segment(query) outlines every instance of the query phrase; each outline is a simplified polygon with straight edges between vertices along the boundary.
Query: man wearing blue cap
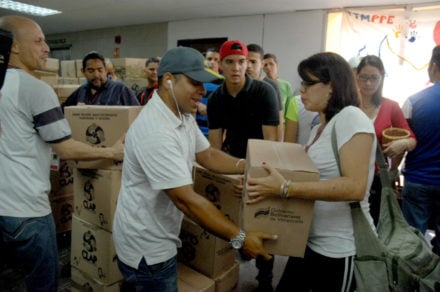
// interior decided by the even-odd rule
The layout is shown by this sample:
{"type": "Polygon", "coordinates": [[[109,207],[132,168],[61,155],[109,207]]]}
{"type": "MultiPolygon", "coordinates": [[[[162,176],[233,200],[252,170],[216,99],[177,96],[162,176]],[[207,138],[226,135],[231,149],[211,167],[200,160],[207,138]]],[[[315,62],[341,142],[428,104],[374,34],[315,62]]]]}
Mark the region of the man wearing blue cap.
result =
{"type": "Polygon", "coordinates": [[[205,68],[203,55],[192,48],[178,47],[165,52],[158,69],[159,85],[158,89],[131,126],[126,136],[121,188],[113,225],[113,237],[118,258],[118,264],[126,282],[133,286],[139,291],[177,291],[177,270],[176,261],[177,249],[181,244],[179,236],[182,219],[186,215],[215,235],[230,241],[233,247],[241,250],[246,256],[255,257],[259,255],[269,259],[269,255],[263,246],[263,240],[277,238],[268,234],[260,232],[245,232],[229,220],[208,200],[194,192],[192,184],[192,168],[194,160],[208,169],[222,173],[243,173],[245,162],[211,147],[199,129],[193,116],[197,109],[197,104],[206,93],[202,83],[212,81],[217,78],[209,69],[205,68]]]}

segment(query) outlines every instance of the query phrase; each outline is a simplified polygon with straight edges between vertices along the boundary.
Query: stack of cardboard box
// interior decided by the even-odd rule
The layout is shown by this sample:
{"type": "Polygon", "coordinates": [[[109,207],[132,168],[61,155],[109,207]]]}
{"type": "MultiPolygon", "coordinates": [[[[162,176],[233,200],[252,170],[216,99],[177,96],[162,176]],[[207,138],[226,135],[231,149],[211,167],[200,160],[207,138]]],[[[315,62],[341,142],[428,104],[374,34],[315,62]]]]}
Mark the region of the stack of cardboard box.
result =
{"type": "MultiPolygon", "coordinates": [[[[70,231],[71,229],[73,206],[73,168],[75,164],[73,161],[59,161],[54,154],[54,160],[51,166],[50,178],[51,184],[51,191],[49,197],[53,215],[55,220],[57,234],[59,234],[70,231]]],[[[37,70],[33,72],[35,76],[53,87],[58,84],[59,78],[60,61],[55,58],[48,58],[44,70],[37,70]]],[[[56,93],[59,97],[57,90],[56,93]]]]}
{"type": "Polygon", "coordinates": [[[71,230],[73,207],[73,170],[75,163],[74,161],[61,160],[57,166],[59,166],[51,170],[50,174],[51,186],[51,190],[49,198],[56,226],[57,235],[71,230]]]}
{"type": "MultiPolygon", "coordinates": [[[[112,223],[120,187],[122,164],[111,160],[78,161],[73,172],[74,210],[72,229],[71,262],[72,291],[83,291],[88,288],[94,291],[120,291],[122,277],[116,263],[116,255],[112,239],[112,223]]],[[[141,109],[141,107],[119,106],[74,106],[65,108],[65,115],[71,126],[73,138],[97,147],[107,147],[113,145],[126,131],[141,109]]],[[[178,281],[179,291],[189,292],[198,291],[214,292],[215,282],[207,277],[179,263],[178,268],[179,277],[178,281]]]]}
{"type": "Polygon", "coordinates": [[[65,69],[72,67],[72,61],[75,67],[75,61],[60,60],[53,58],[48,58],[46,64],[45,70],[38,70],[34,71],[34,75],[41,80],[53,87],[59,99],[60,103],[64,102],[70,94],[78,88],[85,80],[82,75],[76,76],[75,70],[73,73],[73,77],[71,71],[76,69],[65,69]],[[61,70],[61,76],[58,74],[61,70]],[[82,77],[82,79],[78,78],[78,77],[82,77]]]}
{"type": "Polygon", "coordinates": [[[145,71],[144,73],[146,58],[114,58],[110,59],[113,64],[117,77],[125,83],[131,89],[136,92],[142,88],[147,86],[148,82],[145,76],[145,71]]]}
{"type": "Polygon", "coordinates": [[[59,69],[60,63],[58,59],[54,58],[47,58],[46,64],[44,69],[42,70],[35,70],[34,72],[34,76],[46,82],[50,85],[52,85],[57,84],[59,76],[59,69]]]}
{"type": "MultiPolygon", "coordinates": [[[[216,292],[231,291],[238,291],[239,265],[236,260],[234,251],[228,242],[213,235],[208,232],[187,217],[185,217],[182,223],[180,238],[182,242],[182,248],[179,249],[178,258],[180,262],[184,263],[214,281],[216,292]]],[[[234,195],[234,185],[240,183],[241,176],[237,175],[225,175],[214,173],[196,164],[193,171],[194,179],[194,190],[199,194],[205,197],[210,201],[231,220],[238,224],[239,220],[240,205],[241,199],[234,195]]]]}
{"type": "MultiPolygon", "coordinates": [[[[243,199],[234,194],[234,185],[241,184],[242,175],[224,175],[215,173],[196,165],[194,169],[194,188],[197,193],[205,197],[210,201],[232,221],[246,230],[254,230],[265,231],[271,234],[277,234],[279,239],[276,241],[264,243],[266,248],[272,254],[296,256],[302,257],[304,254],[313,212],[313,201],[296,199],[283,200],[278,197],[250,205],[246,204],[247,192],[244,188],[243,199]]],[[[178,255],[179,260],[212,279],[215,283],[215,291],[219,292],[228,291],[237,291],[238,287],[239,265],[235,260],[235,252],[227,242],[212,235],[189,219],[184,217],[181,234],[182,246],[178,255]]],[[[291,179],[295,181],[319,181],[319,173],[300,144],[285,143],[250,139],[248,143],[246,174],[255,177],[268,175],[262,167],[263,161],[278,169],[286,179],[291,179]]]]}
{"type": "Polygon", "coordinates": [[[60,60],[61,73],[61,77],[59,77],[56,84],[52,85],[59,98],[60,103],[64,102],[79,86],[85,82],[85,79],[81,71],[82,66],[81,64],[82,60],[60,60]]]}
{"type": "MultiPolygon", "coordinates": [[[[74,197],[74,213],[72,227],[71,262],[72,268],[72,289],[81,291],[86,287],[95,287],[94,291],[107,291],[118,290],[122,277],[116,263],[116,255],[112,238],[112,223],[120,187],[122,165],[120,161],[107,160],[79,161],[73,173],[74,197]]],[[[124,106],[74,106],[65,108],[65,115],[71,126],[73,139],[84,142],[96,147],[109,147],[116,143],[126,132],[142,107],[124,106]]]]}

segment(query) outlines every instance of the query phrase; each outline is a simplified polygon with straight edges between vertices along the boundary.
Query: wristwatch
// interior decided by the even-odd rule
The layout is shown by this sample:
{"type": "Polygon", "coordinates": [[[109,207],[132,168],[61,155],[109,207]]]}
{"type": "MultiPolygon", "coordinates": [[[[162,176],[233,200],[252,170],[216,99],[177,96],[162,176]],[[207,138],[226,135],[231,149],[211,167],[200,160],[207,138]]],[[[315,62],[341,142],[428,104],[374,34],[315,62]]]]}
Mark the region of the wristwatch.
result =
{"type": "Polygon", "coordinates": [[[242,248],[245,240],[246,234],[244,230],[240,230],[239,234],[236,236],[232,238],[231,237],[230,243],[232,247],[233,248],[237,250],[242,248]]]}

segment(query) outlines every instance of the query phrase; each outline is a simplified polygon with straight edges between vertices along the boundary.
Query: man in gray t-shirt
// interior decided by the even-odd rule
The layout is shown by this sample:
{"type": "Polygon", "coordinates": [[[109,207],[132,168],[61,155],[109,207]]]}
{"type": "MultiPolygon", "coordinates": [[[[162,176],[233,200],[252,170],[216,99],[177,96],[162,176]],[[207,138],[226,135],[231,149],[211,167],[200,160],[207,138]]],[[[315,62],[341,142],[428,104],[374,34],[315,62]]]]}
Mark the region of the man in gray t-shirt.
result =
{"type": "Polygon", "coordinates": [[[18,16],[5,16],[0,18],[0,28],[13,33],[13,46],[0,101],[0,122],[1,126],[0,153],[0,242],[2,246],[0,257],[2,260],[7,255],[24,270],[27,290],[36,291],[57,291],[58,271],[58,254],[54,221],[48,199],[50,184],[49,178],[51,154],[52,150],[63,159],[93,159],[104,158],[121,160],[123,155],[122,142],[115,147],[103,148],[95,148],[71,139],[70,128],[62,113],[57,97],[52,89],[46,84],[33,76],[33,70],[44,69],[49,51],[44,35],[39,25],[29,18],[18,16]]]}

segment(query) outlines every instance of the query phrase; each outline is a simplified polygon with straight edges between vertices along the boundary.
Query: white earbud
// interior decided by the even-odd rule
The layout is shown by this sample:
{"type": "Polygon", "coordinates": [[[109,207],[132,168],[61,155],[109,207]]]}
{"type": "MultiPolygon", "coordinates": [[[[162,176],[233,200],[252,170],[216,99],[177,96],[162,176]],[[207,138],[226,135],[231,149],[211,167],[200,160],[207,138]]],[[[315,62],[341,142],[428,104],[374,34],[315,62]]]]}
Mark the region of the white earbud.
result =
{"type": "Polygon", "coordinates": [[[171,80],[167,80],[168,85],[170,86],[170,91],[171,89],[172,96],[175,102],[176,107],[179,114],[179,117],[182,122],[182,126],[183,124],[183,120],[182,115],[180,111],[179,105],[178,104],[177,99],[174,92],[173,85],[173,84],[171,80]]]}

